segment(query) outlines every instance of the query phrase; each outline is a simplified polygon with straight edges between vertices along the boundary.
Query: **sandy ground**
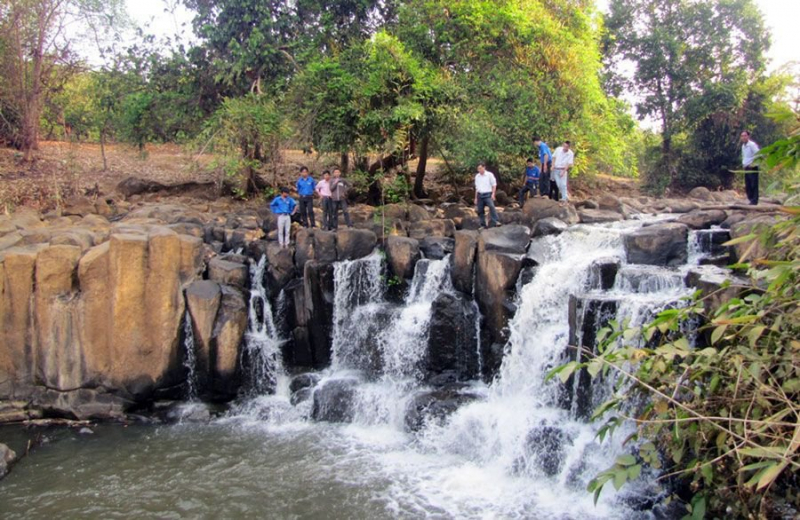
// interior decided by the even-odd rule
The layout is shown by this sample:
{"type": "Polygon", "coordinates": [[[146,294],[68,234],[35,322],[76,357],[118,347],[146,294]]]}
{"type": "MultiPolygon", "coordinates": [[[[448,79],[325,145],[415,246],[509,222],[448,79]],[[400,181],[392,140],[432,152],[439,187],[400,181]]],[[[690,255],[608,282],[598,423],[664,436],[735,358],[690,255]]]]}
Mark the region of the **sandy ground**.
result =
{"type": "MultiPolygon", "coordinates": [[[[184,147],[174,144],[148,145],[143,155],[136,149],[127,145],[113,144],[106,147],[107,167],[104,171],[100,144],[45,141],[41,145],[34,162],[29,164],[21,162],[21,154],[13,149],[0,148],[0,211],[8,212],[19,206],[29,206],[44,212],[57,207],[74,195],[111,195],[121,180],[133,176],[168,184],[191,182],[212,183],[220,180],[220,174],[213,168],[215,158],[208,154],[199,156],[184,147]]],[[[292,183],[300,166],[307,165],[313,173],[318,173],[335,163],[339,157],[306,154],[299,150],[285,150],[282,155],[275,180],[270,172],[264,175],[266,181],[283,185],[292,183]]],[[[610,192],[624,196],[635,196],[640,192],[636,180],[598,175],[571,180],[571,192],[574,200],[597,196],[598,192],[610,192]]],[[[428,161],[428,171],[425,182],[428,189],[445,189],[438,174],[443,167],[435,157],[428,161]]],[[[416,160],[409,163],[411,172],[416,168],[416,160]]],[[[512,184],[509,195],[515,196],[516,187],[512,184]]]]}

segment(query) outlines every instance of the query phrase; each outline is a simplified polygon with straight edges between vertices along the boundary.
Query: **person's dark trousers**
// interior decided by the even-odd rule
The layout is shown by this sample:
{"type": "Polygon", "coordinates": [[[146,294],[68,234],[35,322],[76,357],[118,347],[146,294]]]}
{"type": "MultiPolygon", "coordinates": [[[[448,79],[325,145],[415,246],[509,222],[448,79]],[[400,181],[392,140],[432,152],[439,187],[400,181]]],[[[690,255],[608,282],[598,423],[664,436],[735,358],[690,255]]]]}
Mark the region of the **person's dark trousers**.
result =
{"type": "Polygon", "coordinates": [[[348,208],[346,200],[342,199],[337,201],[332,201],[334,210],[332,216],[332,229],[338,229],[338,221],[339,211],[341,210],[344,216],[346,225],[349,227],[352,227],[352,223],[349,215],[348,208]]]}
{"type": "Polygon", "coordinates": [[[332,229],[332,224],[333,220],[332,216],[333,208],[333,203],[330,197],[323,197],[321,200],[321,204],[323,212],[323,221],[322,225],[323,229],[328,230],[332,229]]]}
{"type": "Polygon", "coordinates": [[[545,164],[543,170],[540,175],[539,189],[540,194],[546,197],[550,195],[550,185],[551,169],[552,163],[550,162],[545,164]]]}
{"type": "Polygon", "coordinates": [[[299,211],[301,223],[303,227],[309,227],[309,221],[311,228],[315,227],[315,221],[313,209],[313,196],[301,196],[299,199],[299,211]]]}
{"type": "Polygon", "coordinates": [[[485,194],[478,194],[477,205],[477,211],[479,218],[480,224],[482,227],[486,227],[485,216],[485,208],[488,207],[490,211],[491,222],[492,226],[498,226],[498,218],[494,203],[491,193],[487,193],[485,194]]]}
{"type": "Polygon", "coordinates": [[[752,166],[745,168],[745,186],[747,198],[748,198],[751,205],[757,205],[759,200],[759,174],[757,166],[752,166]]]}
{"type": "Polygon", "coordinates": [[[537,184],[534,182],[530,182],[525,184],[525,186],[520,190],[519,195],[519,204],[522,208],[524,205],[526,193],[530,192],[532,198],[536,195],[537,188],[537,184]]]}
{"type": "Polygon", "coordinates": [[[560,200],[560,193],[557,185],[555,181],[551,179],[550,182],[550,188],[549,195],[552,200],[556,200],[556,201],[560,200]]]}

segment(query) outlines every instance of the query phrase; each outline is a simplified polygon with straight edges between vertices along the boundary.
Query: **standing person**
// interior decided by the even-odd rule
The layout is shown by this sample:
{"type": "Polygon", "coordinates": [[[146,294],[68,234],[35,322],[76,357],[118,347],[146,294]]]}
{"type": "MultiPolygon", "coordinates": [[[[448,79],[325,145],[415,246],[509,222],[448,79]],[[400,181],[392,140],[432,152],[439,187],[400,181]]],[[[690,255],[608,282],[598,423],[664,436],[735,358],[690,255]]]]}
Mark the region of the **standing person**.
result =
{"type": "Polygon", "coordinates": [[[554,165],[553,172],[553,176],[560,192],[561,196],[561,205],[565,205],[568,201],[567,182],[569,171],[574,166],[574,153],[570,148],[571,144],[570,141],[564,141],[563,145],[554,152],[553,159],[554,165]]]}
{"type": "Polygon", "coordinates": [[[288,248],[290,243],[291,217],[296,211],[297,207],[296,202],[289,195],[289,188],[283,187],[280,195],[274,198],[270,205],[271,212],[278,216],[277,228],[278,232],[278,241],[282,248],[288,248]]]}
{"type": "Polygon", "coordinates": [[[323,211],[323,215],[322,230],[330,230],[332,227],[332,220],[331,215],[333,210],[332,205],[330,183],[330,174],[328,170],[323,171],[323,178],[316,186],[316,191],[319,195],[321,199],[321,204],[323,211]]]}
{"type": "Polygon", "coordinates": [[[741,143],[742,165],[745,172],[745,185],[747,197],[751,205],[757,205],[759,200],[759,174],[758,167],[755,163],[756,156],[760,150],[759,146],[755,142],[750,139],[750,132],[746,130],[741,133],[740,139],[741,143]]]}
{"type": "Polygon", "coordinates": [[[300,169],[300,176],[296,183],[296,187],[299,198],[299,208],[301,224],[304,227],[315,228],[315,220],[313,208],[313,203],[316,181],[309,174],[309,169],[303,165],[300,169]]]}
{"type": "Polygon", "coordinates": [[[525,183],[522,189],[520,190],[518,198],[520,207],[524,206],[525,196],[529,191],[532,197],[536,196],[538,186],[540,178],[540,170],[535,164],[533,158],[528,158],[526,164],[525,177],[524,181],[525,183]]]}
{"type": "Polygon", "coordinates": [[[540,192],[541,196],[545,197],[549,196],[551,191],[550,188],[552,168],[552,161],[553,157],[549,146],[537,136],[533,138],[533,142],[535,149],[533,154],[538,154],[540,165],[540,192]]]}
{"type": "Polygon", "coordinates": [[[481,228],[486,228],[485,215],[485,207],[489,207],[492,227],[499,226],[498,218],[494,203],[496,196],[497,182],[493,173],[486,170],[485,163],[481,162],[477,168],[478,172],[475,178],[475,202],[481,228]]]}
{"type": "Polygon", "coordinates": [[[340,209],[343,213],[347,227],[352,229],[352,223],[349,215],[347,203],[347,192],[350,186],[349,182],[341,177],[341,170],[337,167],[333,169],[333,177],[330,182],[331,197],[333,208],[331,225],[333,229],[338,229],[338,217],[340,209]]]}

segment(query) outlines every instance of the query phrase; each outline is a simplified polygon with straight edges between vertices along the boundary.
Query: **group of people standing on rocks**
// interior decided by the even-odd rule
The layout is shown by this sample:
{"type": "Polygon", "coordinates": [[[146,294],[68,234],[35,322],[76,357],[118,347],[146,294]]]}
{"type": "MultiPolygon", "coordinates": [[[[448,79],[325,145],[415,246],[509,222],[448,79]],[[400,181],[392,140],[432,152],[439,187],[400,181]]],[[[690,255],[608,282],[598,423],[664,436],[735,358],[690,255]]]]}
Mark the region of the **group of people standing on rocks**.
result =
{"type": "MultiPolygon", "coordinates": [[[[295,186],[299,197],[299,204],[289,196],[289,188],[283,187],[279,196],[274,198],[270,205],[271,211],[277,216],[278,240],[283,248],[289,247],[292,216],[299,212],[300,222],[303,227],[316,228],[313,207],[315,195],[320,198],[323,211],[323,221],[321,226],[322,230],[334,230],[338,228],[339,211],[343,214],[346,225],[352,227],[347,202],[347,193],[351,184],[341,176],[341,170],[337,167],[333,168],[333,176],[327,169],[323,173],[323,179],[318,182],[311,176],[307,167],[303,166],[295,186]]],[[[571,143],[567,140],[553,152],[541,138],[537,136],[532,139],[534,148],[532,156],[527,159],[523,185],[518,194],[519,206],[523,207],[527,195],[558,200],[560,205],[566,205],[568,201],[568,176],[574,165],[574,153],[571,149],[571,143]]],[[[489,209],[490,223],[493,228],[500,225],[495,205],[497,188],[497,180],[494,174],[486,169],[486,164],[482,162],[477,165],[477,173],[474,178],[475,194],[474,201],[481,228],[487,228],[485,209],[489,209]]],[[[759,181],[756,160],[759,150],[758,144],[751,140],[749,131],[742,131],[740,138],[742,149],[742,165],[745,172],[745,186],[750,205],[758,204],[759,193],[758,186],[759,181]]]]}
{"type": "Polygon", "coordinates": [[[338,228],[340,210],[348,227],[352,227],[347,202],[347,192],[352,184],[341,176],[341,170],[337,167],[333,168],[333,176],[329,170],[324,170],[322,180],[317,181],[311,176],[308,168],[304,166],[300,168],[300,175],[296,183],[299,204],[289,195],[290,191],[287,187],[280,188],[280,195],[276,196],[270,204],[270,209],[277,217],[278,243],[284,248],[289,248],[292,217],[299,213],[299,220],[301,225],[306,228],[316,228],[313,204],[315,196],[320,197],[323,214],[323,221],[320,227],[324,230],[334,230],[338,228]]]}
{"type": "MultiPolygon", "coordinates": [[[[559,201],[559,205],[566,205],[568,200],[567,182],[570,170],[574,165],[574,153],[571,149],[571,141],[564,141],[562,145],[552,152],[547,144],[538,137],[533,137],[534,153],[527,159],[523,186],[518,195],[519,205],[523,206],[528,192],[531,197],[539,196],[559,201]],[[534,159],[534,155],[538,157],[538,161],[534,159]]],[[[489,208],[491,227],[500,225],[495,206],[497,182],[495,175],[486,169],[485,163],[481,162],[478,166],[475,178],[475,204],[481,228],[486,228],[485,209],[489,208]]]]}

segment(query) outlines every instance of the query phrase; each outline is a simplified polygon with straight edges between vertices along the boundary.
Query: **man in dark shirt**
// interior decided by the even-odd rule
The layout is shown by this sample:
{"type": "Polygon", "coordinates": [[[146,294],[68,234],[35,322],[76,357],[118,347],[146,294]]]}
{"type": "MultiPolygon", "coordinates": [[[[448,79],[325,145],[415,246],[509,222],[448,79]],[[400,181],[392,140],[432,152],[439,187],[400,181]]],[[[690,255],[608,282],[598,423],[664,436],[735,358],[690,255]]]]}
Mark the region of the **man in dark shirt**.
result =
{"type": "Polygon", "coordinates": [[[313,209],[313,202],[316,183],[314,179],[309,174],[309,169],[304,166],[300,168],[300,176],[296,183],[296,187],[299,198],[299,210],[301,223],[303,227],[315,228],[315,221],[313,209]]]}

